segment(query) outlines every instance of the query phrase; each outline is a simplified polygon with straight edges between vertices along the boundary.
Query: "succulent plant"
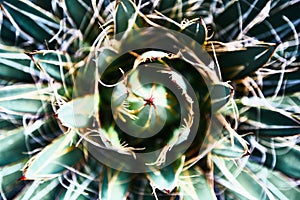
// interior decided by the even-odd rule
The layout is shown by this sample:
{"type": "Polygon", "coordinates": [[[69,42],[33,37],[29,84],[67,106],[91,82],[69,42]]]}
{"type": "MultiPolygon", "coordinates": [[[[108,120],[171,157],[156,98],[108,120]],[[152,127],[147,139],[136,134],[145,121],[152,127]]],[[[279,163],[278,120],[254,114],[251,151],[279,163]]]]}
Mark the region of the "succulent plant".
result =
{"type": "Polygon", "coordinates": [[[300,2],[280,0],[265,1],[243,0],[227,1],[119,0],[115,1],[101,0],[47,0],[43,1],[29,0],[1,0],[0,6],[0,199],[185,199],[299,199],[300,158],[299,137],[300,130],[299,67],[299,46],[300,2]]]}

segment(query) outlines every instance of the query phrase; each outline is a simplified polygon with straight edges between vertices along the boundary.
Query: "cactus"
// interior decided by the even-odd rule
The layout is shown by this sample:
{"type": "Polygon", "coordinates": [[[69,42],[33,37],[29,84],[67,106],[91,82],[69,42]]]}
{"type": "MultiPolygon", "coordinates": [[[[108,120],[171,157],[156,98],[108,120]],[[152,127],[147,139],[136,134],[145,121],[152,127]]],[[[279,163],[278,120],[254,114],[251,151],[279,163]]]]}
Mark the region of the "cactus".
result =
{"type": "Polygon", "coordinates": [[[0,199],[182,199],[186,200],[211,199],[299,199],[299,134],[300,128],[299,95],[299,1],[256,1],[248,0],[226,1],[204,1],[84,0],[45,1],[27,0],[2,0],[0,6],[0,199]]]}

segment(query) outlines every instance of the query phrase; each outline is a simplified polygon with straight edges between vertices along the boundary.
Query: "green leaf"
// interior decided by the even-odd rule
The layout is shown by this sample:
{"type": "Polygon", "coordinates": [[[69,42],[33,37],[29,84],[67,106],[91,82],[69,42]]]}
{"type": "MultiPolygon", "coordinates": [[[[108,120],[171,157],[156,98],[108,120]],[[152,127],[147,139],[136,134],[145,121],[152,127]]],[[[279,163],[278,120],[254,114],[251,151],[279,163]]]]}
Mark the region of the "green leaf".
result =
{"type": "Polygon", "coordinates": [[[181,32],[187,35],[199,43],[202,44],[205,42],[206,42],[207,36],[207,29],[203,20],[202,19],[198,19],[197,21],[189,23],[188,24],[181,32]]]}
{"type": "Polygon", "coordinates": [[[91,5],[87,5],[84,1],[72,0],[65,0],[64,2],[66,6],[66,9],[74,21],[78,29],[86,28],[86,26],[90,17],[89,15],[91,15],[86,8],[91,5]]]}
{"type": "Polygon", "coordinates": [[[270,12],[270,16],[261,23],[257,23],[249,32],[248,35],[254,37],[264,41],[270,42],[274,42],[278,43],[288,39],[294,35],[293,28],[299,31],[300,20],[299,22],[300,13],[298,12],[300,8],[300,1],[280,1],[282,2],[273,3],[272,8],[270,12]],[[284,18],[290,19],[289,20],[295,27],[291,27],[289,23],[284,18]]]}
{"type": "Polygon", "coordinates": [[[212,153],[216,155],[221,156],[228,158],[241,158],[245,153],[245,151],[243,147],[239,142],[239,141],[235,139],[233,145],[229,139],[226,139],[219,145],[215,147],[212,151],[212,153]]]}
{"type": "Polygon", "coordinates": [[[23,39],[30,41],[31,43],[37,41],[43,45],[45,40],[49,40],[59,29],[59,21],[55,17],[45,10],[44,10],[28,1],[17,1],[7,0],[1,4],[5,14],[12,24],[14,24],[16,29],[22,33],[23,39]]]}
{"type": "MultiPolygon", "coordinates": [[[[91,178],[87,178],[80,176],[77,175],[76,177],[76,181],[70,181],[67,190],[64,189],[64,193],[62,194],[61,195],[61,199],[76,200],[83,200],[94,199],[95,197],[96,196],[89,193],[92,191],[90,191],[93,187],[92,183],[95,181],[91,178]]],[[[96,177],[92,176],[90,176],[94,178],[96,177]]],[[[89,174],[90,175],[94,173],[89,174]]]]}
{"type": "Polygon", "coordinates": [[[235,39],[240,33],[246,29],[248,29],[248,25],[255,20],[257,24],[261,21],[268,16],[268,6],[269,8],[268,0],[254,1],[256,0],[249,0],[247,1],[230,1],[222,11],[223,11],[214,18],[214,22],[217,30],[216,32],[216,36],[224,41],[231,41],[235,39]],[[261,14],[262,10],[265,11],[261,14]],[[242,30],[239,29],[242,28],[242,30]]]}
{"type": "Polygon", "coordinates": [[[19,128],[15,129],[7,131],[8,132],[1,133],[0,138],[0,147],[1,145],[0,152],[0,158],[1,156],[0,162],[0,166],[3,166],[14,162],[27,157],[26,152],[27,151],[26,144],[25,136],[23,126],[19,128]]]}
{"type": "Polygon", "coordinates": [[[275,196],[279,199],[285,200],[294,199],[299,199],[300,197],[300,191],[297,185],[296,181],[294,181],[285,176],[281,173],[272,169],[269,169],[265,167],[260,164],[257,164],[253,162],[248,162],[247,165],[252,172],[256,174],[256,175],[274,195],[275,196]]]}
{"type": "Polygon", "coordinates": [[[300,178],[300,170],[298,166],[300,165],[300,159],[299,161],[300,154],[300,150],[299,145],[294,145],[294,146],[278,148],[274,149],[274,153],[268,152],[267,155],[265,165],[271,168],[274,168],[279,171],[293,178],[298,179],[300,178]]]}
{"type": "Polygon", "coordinates": [[[97,109],[99,98],[95,98],[95,95],[87,95],[85,96],[76,98],[64,104],[59,108],[57,112],[58,118],[62,123],[65,126],[71,128],[80,128],[87,127],[90,125],[92,118],[96,113],[97,115],[97,109]]]}
{"type": "Polygon", "coordinates": [[[110,168],[104,168],[102,174],[101,173],[100,190],[100,196],[99,198],[103,200],[120,199],[126,199],[128,189],[131,178],[129,173],[124,172],[115,170],[110,168]]]}
{"type": "Polygon", "coordinates": [[[82,159],[83,155],[81,150],[70,145],[74,139],[74,132],[70,132],[63,135],[56,139],[50,144],[47,146],[30,160],[28,162],[24,171],[23,180],[43,180],[48,179],[55,178],[59,176],[69,167],[71,167],[82,159]]]}
{"type": "Polygon", "coordinates": [[[27,99],[17,99],[13,100],[8,100],[0,101],[0,108],[4,108],[9,111],[18,113],[16,114],[33,113],[40,113],[44,111],[43,106],[45,106],[45,105],[41,100],[27,99]]]}
{"type": "MultiPolygon", "coordinates": [[[[149,180],[143,174],[135,176],[134,176],[130,182],[129,190],[130,198],[132,195],[133,199],[154,200],[155,199],[153,195],[153,189],[150,184],[149,180]]],[[[165,196],[167,195],[164,192],[165,196]]]]}
{"type": "Polygon", "coordinates": [[[24,185],[25,184],[17,180],[22,176],[21,168],[22,169],[25,163],[24,161],[22,161],[8,165],[4,167],[0,167],[0,185],[7,199],[12,199],[13,195],[14,195],[19,192],[19,191],[24,185]]]}
{"type": "Polygon", "coordinates": [[[104,11],[106,7],[104,6],[105,2],[99,3],[101,2],[97,2],[97,10],[94,10],[92,1],[66,0],[62,3],[65,3],[64,10],[69,15],[71,19],[69,19],[70,22],[74,28],[78,29],[82,32],[84,41],[93,44],[96,38],[101,32],[101,28],[99,28],[99,21],[103,24],[106,17],[107,17],[105,12],[104,11]],[[97,12],[97,15],[95,15],[95,12],[97,12]]]}
{"type": "Polygon", "coordinates": [[[152,168],[154,169],[152,171],[147,173],[147,177],[150,182],[151,186],[154,188],[164,192],[169,193],[175,189],[178,184],[179,178],[180,173],[182,172],[184,161],[184,157],[182,157],[182,158],[171,164],[163,168],[159,169],[152,168]]]}
{"type": "Polygon", "coordinates": [[[47,74],[51,77],[61,82],[67,83],[70,84],[71,82],[71,74],[69,74],[69,69],[71,69],[75,64],[75,63],[68,54],[62,52],[56,51],[55,52],[45,50],[47,51],[37,51],[33,53],[28,53],[29,56],[34,60],[37,67],[47,74]]]}
{"type": "MultiPolygon", "coordinates": [[[[299,91],[300,83],[300,71],[298,68],[298,70],[291,72],[286,72],[284,75],[283,79],[283,83],[279,89],[278,94],[281,95],[289,95],[295,93],[299,91]]],[[[277,89],[279,82],[281,74],[273,74],[269,76],[264,78],[263,81],[262,86],[262,90],[265,96],[270,96],[274,95],[277,89]]]]}
{"type": "Polygon", "coordinates": [[[33,80],[32,76],[38,76],[39,72],[35,69],[31,68],[30,70],[30,66],[31,61],[29,57],[24,54],[23,52],[19,52],[14,49],[11,49],[7,47],[1,47],[0,54],[0,78],[2,79],[12,81],[10,80],[15,80],[23,82],[33,82],[33,80]]]}
{"type": "Polygon", "coordinates": [[[241,101],[244,106],[248,106],[251,108],[243,110],[239,115],[244,118],[244,123],[240,124],[239,130],[246,132],[252,131],[257,133],[263,136],[275,137],[276,136],[289,136],[298,134],[300,130],[300,121],[294,115],[296,111],[300,107],[293,103],[292,99],[288,99],[286,96],[286,101],[282,98],[278,97],[277,102],[271,99],[266,99],[266,100],[254,97],[250,98],[244,97],[241,101]],[[293,108],[294,106],[296,110],[287,111],[293,108]],[[267,107],[268,103],[271,106],[267,107]]]}
{"type": "Polygon", "coordinates": [[[239,199],[272,199],[274,198],[272,194],[265,186],[263,182],[259,181],[257,177],[247,169],[243,169],[244,167],[237,164],[232,160],[227,160],[221,157],[213,156],[212,159],[214,163],[217,168],[215,175],[215,179],[217,183],[223,185],[229,190],[239,199]]]}
{"type": "Polygon", "coordinates": [[[60,186],[60,184],[59,179],[55,179],[47,181],[43,181],[37,180],[32,182],[28,184],[27,185],[16,197],[16,199],[25,200],[29,199],[32,200],[42,200],[40,199],[47,200],[52,200],[56,198],[57,198],[58,192],[59,192],[58,189],[60,186]]]}
{"type": "Polygon", "coordinates": [[[212,50],[210,45],[213,44],[217,58],[217,61],[220,67],[221,73],[224,80],[234,80],[243,78],[250,75],[257,70],[265,65],[269,60],[273,53],[276,48],[275,44],[260,43],[253,45],[249,45],[241,47],[236,46],[233,43],[219,44],[208,43],[206,47],[209,53],[212,54],[214,50],[212,50]]]}
{"type": "Polygon", "coordinates": [[[221,83],[217,84],[213,84],[210,91],[210,96],[211,106],[212,112],[215,112],[219,110],[226,105],[229,101],[233,94],[233,90],[231,86],[227,83],[221,83]]]}
{"type": "Polygon", "coordinates": [[[121,33],[131,29],[131,28],[135,22],[136,18],[136,12],[135,4],[130,0],[119,0],[121,1],[117,1],[117,6],[115,16],[115,34],[121,33]]]}
{"type": "Polygon", "coordinates": [[[180,193],[183,197],[186,200],[204,199],[207,200],[215,200],[217,199],[213,189],[209,182],[200,168],[196,166],[194,166],[194,167],[184,171],[181,173],[179,182],[178,187],[180,193]]]}

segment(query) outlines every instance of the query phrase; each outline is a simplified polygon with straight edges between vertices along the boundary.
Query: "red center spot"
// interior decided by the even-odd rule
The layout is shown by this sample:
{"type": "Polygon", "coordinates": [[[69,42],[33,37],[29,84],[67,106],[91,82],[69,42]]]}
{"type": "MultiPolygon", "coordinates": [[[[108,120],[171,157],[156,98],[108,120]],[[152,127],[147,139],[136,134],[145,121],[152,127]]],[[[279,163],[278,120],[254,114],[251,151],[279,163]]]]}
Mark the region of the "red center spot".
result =
{"type": "Polygon", "coordinates": [[[154,97],[151,95],[148,99],[144,99],[145,103],[144,106],[148,105],[153,106],[156,110],[156,106],[154,104],[154,97]]]}

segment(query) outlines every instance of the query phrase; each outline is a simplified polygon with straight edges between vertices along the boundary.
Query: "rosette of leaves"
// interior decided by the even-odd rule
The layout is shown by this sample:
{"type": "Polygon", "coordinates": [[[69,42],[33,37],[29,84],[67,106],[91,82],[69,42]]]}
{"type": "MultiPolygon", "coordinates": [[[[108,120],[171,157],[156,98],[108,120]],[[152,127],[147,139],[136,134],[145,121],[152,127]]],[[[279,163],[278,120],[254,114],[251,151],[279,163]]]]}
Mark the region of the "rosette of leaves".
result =
{"type": "MultiPolygon", "coordinates": [[[[113,1],[99,0],[66,1],[4,0],[0,2],[0,86],[0,186],[1,199],[185,199],[299,199],[299,95],[299,1],[135,1],[125,0],[113,1]],[[175,162],[163,168],[156,168],[157,164],[162,164],[167,157],[165,153],[159,153],[154,161],[152,171],[137,174],[111,168],[103,164],[88,152],[87,145],[94,135],[98,135],[100,148],[131,156],[138,152],[149,150],[155,142],[159,147],[166,148],[185,138],[178,137],[183,131],[183,127],[178,126],[179,117],[174,114],[178,109],[178,99],[162,84],[142,84],[135,67],[135,61],[139,61],[138,56],[158,49],[151,49],[130,53],[114,62],[110,58],[113,54],[107,41],[119,33],[128,33],[140,27],[162,27],[180,32],[194,39],[209,53],[216,63],[213,73],[203,70],[202,77],[185,69],[198,63],[194,61],[157,56],[156,60],[145,60],[145,64],[154,62],[175,68],[195,90],[201,112],[199,127],[191,146],[175,162]],[[126,135],[116,126],[115,119],[125,120],[129,124],[149,128],[155,127],[157,121],[161,121],[161,112],[166,114],[164,127],[154,140],[142,139],[136,142],[126,135]],[[110,63],[109,70],[99,79],[97,68],[92,64],[94,56],[99,51],[103,54],[96,63],[110,63]],[[211,80],[214,95],[223,90],[227,95],[225,99],[217,96],[210,96],[203,77],[211,80]],[[89,78],[88,87],[76,83],[82,72],[89,78]],[[215,122],[225,127],[221,133],[214,131],[215,122]],[[115,112],[111,112],[110,99],[114,105],[115,112]],[[212,103],[218,108],[212,111],[212,103]],[[212,114],[216,120],[209,121],[212,114]]],[[[187,83],[178,83],[178,90],[182,90],[187,83]]],[[[192,107],[185,106],[187,113],[192,113],[192,107]]]]}

